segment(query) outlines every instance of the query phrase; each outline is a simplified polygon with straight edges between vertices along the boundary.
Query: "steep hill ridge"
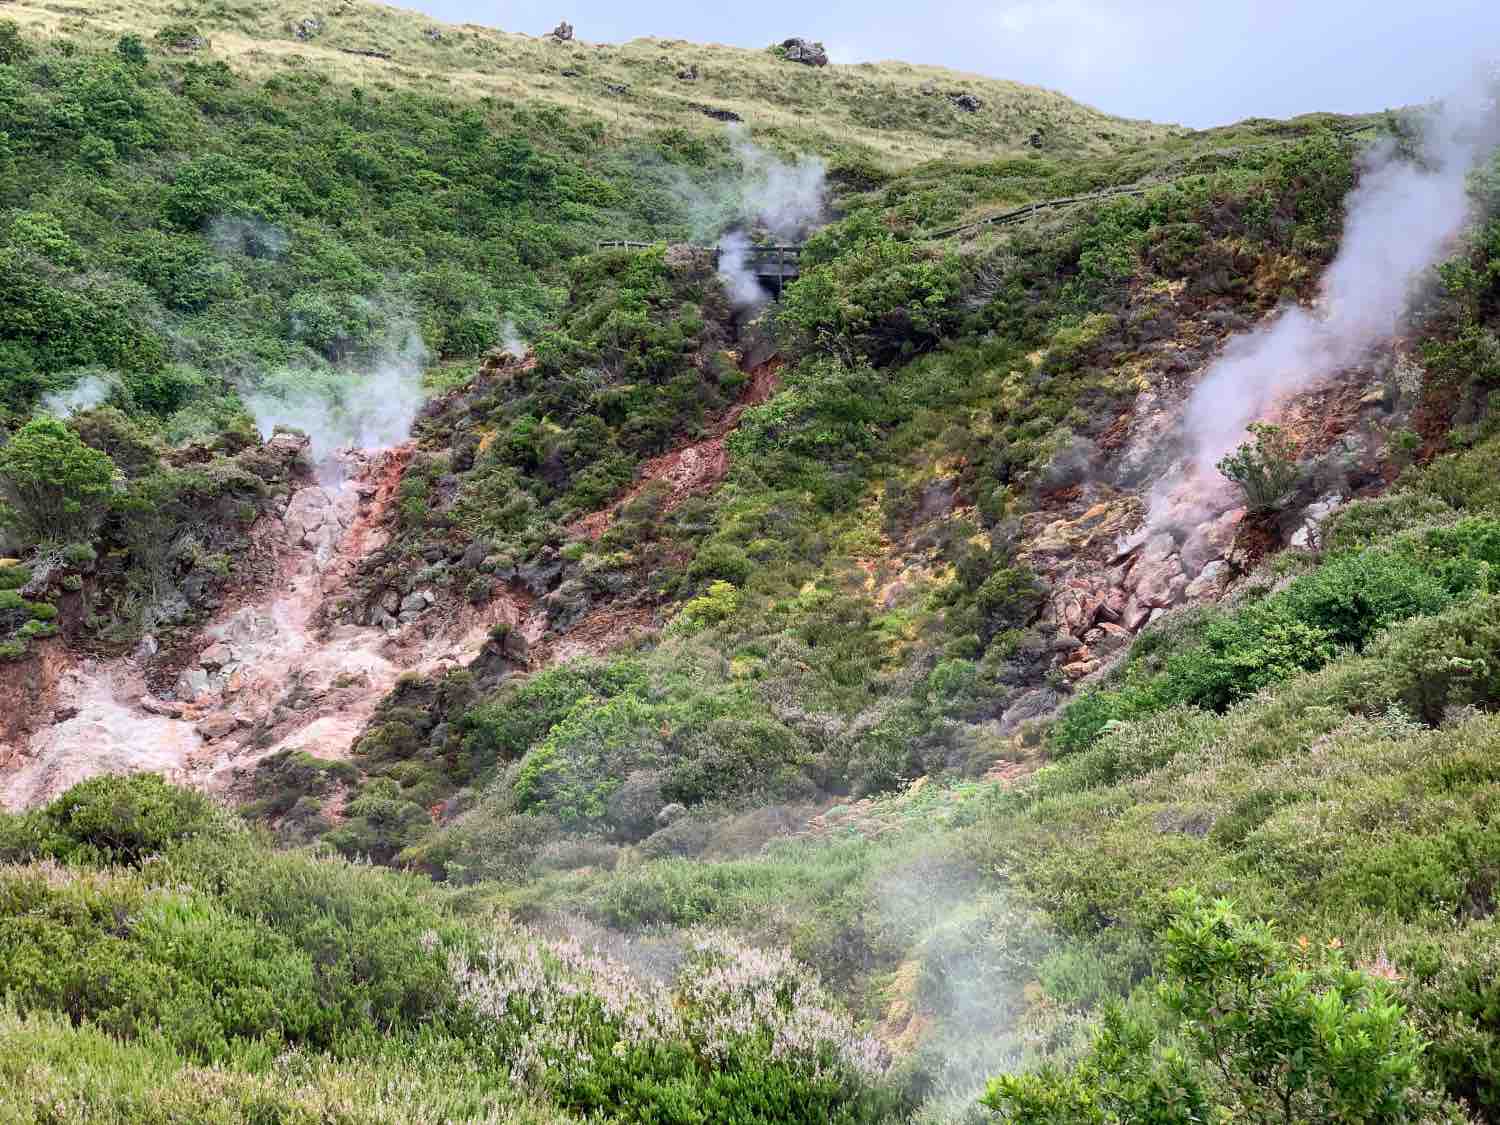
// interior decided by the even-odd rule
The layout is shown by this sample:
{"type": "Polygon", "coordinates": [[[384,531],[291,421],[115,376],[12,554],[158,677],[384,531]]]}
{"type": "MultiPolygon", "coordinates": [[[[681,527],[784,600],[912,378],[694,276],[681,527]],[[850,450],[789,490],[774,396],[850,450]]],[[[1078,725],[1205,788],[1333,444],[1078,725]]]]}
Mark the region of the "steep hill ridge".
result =
{"type": "Polygon", "coordinates": [[[765,51],[647,37],[617,45],[586,43],[588,27],[579,27],[580,39],[558,44],[536,27],[531,34],[472,25],[451,26],[404,9],[365,2],[299,4],[285,0],[234,8],[153,0],[99,0],[87,7],[45,0],[13,0],[5,15],[31,27],[99,40],[134,31],[148,37],[167,27],[196,26],[210,43],[198,57],[222,59],[260,79],[310,66],[346,82],[458,99],[505,98],[598,114],[616,134],[631,135],[673,126],[702,137],[720,127],[702,112],[703,103],[736,114],[755,130],[788,146],[827,152],[848,144],[902,166],[942,156],[977,158],[1008,151],[1103,152],[1186,132],[1178,128],[1112,117],[1050,91],[992,78],[897,62],[811,68],[777,59],[765,51]],[[981,105],[973,112],[954,107],[949,93],[973,93],[981,105]],[[687,82],[677,76],[695,66],[696,78],[687,82]]]}

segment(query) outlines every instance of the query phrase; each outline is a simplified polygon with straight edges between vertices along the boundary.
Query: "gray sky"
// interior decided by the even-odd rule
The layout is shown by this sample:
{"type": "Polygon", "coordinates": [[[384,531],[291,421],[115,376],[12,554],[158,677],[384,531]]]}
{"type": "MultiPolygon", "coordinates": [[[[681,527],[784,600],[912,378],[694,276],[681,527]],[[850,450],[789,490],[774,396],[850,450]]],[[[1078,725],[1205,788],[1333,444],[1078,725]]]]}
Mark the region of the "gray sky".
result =
{"type": "Polygon", "coordinates": [[[893,58],[935,64],[1053,88],[1111,113],[1203,127],[1255,116],[1281,117],[1317,110],[1357,112],[1422,101],[1455,87],[1475,52],[1500,50],[1500,3],[1495,0],[998,0],[987,3],[959,0],[759,0],[711,3],[687,0],[387,0],[453,22],[473,22],[541,35],[566,17],[584,40],[615,42],[646,35],[759,47],[795,34],[824,41],[837,63],[893,58]]]}

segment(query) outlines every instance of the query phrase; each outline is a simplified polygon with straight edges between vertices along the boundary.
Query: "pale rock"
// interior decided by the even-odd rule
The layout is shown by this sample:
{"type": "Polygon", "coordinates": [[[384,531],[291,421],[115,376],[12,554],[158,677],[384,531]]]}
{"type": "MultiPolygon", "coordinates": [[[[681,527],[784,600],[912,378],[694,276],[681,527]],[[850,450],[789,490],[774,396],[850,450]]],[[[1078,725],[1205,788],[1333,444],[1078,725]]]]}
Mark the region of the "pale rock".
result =
{"type": "Polygon", "coordinates": [[[1098,660],[1086,660],[1068,664],[1063,667],[1062,672],[1069,679],[1074,681],[1081,680],[1099,669],[1102,663],[1098,660]]]}
{"type": "Polygon", "coordinates": [[[1306,548],[1317,545],[1318,534],[1322,524],[1342,503],[1342,496],[1337,493],[1329,493],[1312,504],[1304,511],[1304,523],[1289,539],[1289,546],[1296,548],[1306,548]]]}
{"type": "Polygon", "coordinates": [[[1216,560],[1206,564],[1195,579],[1186,587],[1185,596],[1188,600],[1200,600],[1206,597],[1217,595],[1223,580],[1228,571],[1228,564],[1222,560],[1216,560]]]}
{"type": "Polygon", "coordinates": [[[1190,576],[1198,575],[1211,560],[1223,558],[1232,546],[1245,510],[1237,507],[1226,512],[1210,522],[1201,524],[1190,533],[1183,545],[1180,556],[1184,572],[1190,576]]]}
{"type": "Polygon", "coordinates": [[[1187,583],[1180,559],[1174,554],[1163,559],[1149,563],[1145,556],[1138,562],[1133,575],[1135,579],[1135,600],[1142,605],[1158,608],[1172,605],[1180,598],[1187,583]]]}
{"type": "Polygon", "coordinates": [[[233,654],[229,646],[221,641],[211,645],[200,654],[199,663],[205,668],[212,670],[221,668],[233,661],[233,654]]]}
{"type": "Polygon", "coordinates": [[[688,810],[682,803],[673,802],[662,807],[655,816],[655,820],[658,826],[665,828],[676,822],[686,815],[688,810]]]}
{"type": "Polygon", "coordinates": [[[1136,597],[1132,597],[1128,602],[1121,616],[1121,626],[1131,633],[1137,632],[1146,622],[1151,613],[1152,606],[1142,604],[1136,597]]]}
{"type": "Polygon", "coordinates": [[[179,676],[175,686],[176,693],[180,700],[187,702],[194,702],[209,692],[210,680],[208,673],[200,667],[186,670],[179,676]]]}

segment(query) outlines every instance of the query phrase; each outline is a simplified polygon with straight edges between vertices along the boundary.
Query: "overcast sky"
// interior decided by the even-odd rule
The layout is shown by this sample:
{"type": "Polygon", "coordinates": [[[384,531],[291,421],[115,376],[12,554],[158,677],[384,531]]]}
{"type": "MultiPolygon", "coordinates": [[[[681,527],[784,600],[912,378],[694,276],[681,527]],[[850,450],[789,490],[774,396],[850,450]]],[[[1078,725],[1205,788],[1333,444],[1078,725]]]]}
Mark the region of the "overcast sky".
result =
{"type": "Polygon", "coordinates": [[[542,35],[564,17],[575,24],[579,37],[591,42],[616,42],[647,35],[757,47],[795,35],[824,41],[837,63],[894,59],[935,64],[1053,88],[1111,113],[1203,127],[1260,115],[1281,117],[1317,110],[1358,112],[1423,101],[1450,90],[1478,50],[1500,51],[1500,3],[1495,0],[1117,0],[767,0],[707,3],[702,0],[388,0],[454,22],[471,22],[542,35]]]}

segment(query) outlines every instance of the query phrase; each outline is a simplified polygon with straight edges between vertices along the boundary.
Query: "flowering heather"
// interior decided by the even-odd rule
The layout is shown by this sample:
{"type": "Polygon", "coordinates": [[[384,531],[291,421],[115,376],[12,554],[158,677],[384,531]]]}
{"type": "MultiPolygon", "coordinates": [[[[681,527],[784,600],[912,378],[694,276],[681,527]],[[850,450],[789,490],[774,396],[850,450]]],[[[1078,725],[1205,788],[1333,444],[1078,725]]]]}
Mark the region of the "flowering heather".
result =
{"type": "Polygon", "coordinates": [[[584,948],[574,936],[550,940],[520,928],[508,928],[475,958],[455,951],[448,961],[463,1003],[519,1039],[513,1062],[516,1075],[536,1084],[549,1074],[573,1075],[588,1070],[601,1050],[619,1056],[651,1043],[686,1047],[715,1067],[733,1066],[757,1056],[816,1078],[879,1079],[890,1064],[888,1052],[876,1039],[859,1033],[850,1018],[837,1014],[815,975],[800,966],[784,951],[763,951],[717,934],[699,935],[674,991],[636,977],[625,965],[584,948]]]}
{"type": "Polygon", "coordinates": [[[688,1034],[705,1055],[722,1062],[757,1039],[768,1042],[771,1059],[821,1075],[843,1071],[865,1079],[878,1079],[890,1065],[889,1052],[876,1038],[860,1034],[851,1020],[832,1011],[832,1002],[814,974],[798,965],[786,950],[768,951],[745,945],[723,935],[705,934],[694,940],[694,956],[678,980],[679,999],[687,1013],[688,1034]]]}
{"type": "Polygon", "coordinates": [[[519,928],[504,930],[476,959],[458,951],[449,956],[449,965],[463,1001],[477,1013],[492,1019],[521,1038],[515,1058],[516,1073],[537,1082],[548,1069],[586,1068],[593,1060],[592,1053],[603,1041],[618,1053],[651,1041],[681,1039],[682,1030],[668,994],[661,986],[637,980],[625,966],[583,949],[576,937],[548,940],[519,928]]]}

